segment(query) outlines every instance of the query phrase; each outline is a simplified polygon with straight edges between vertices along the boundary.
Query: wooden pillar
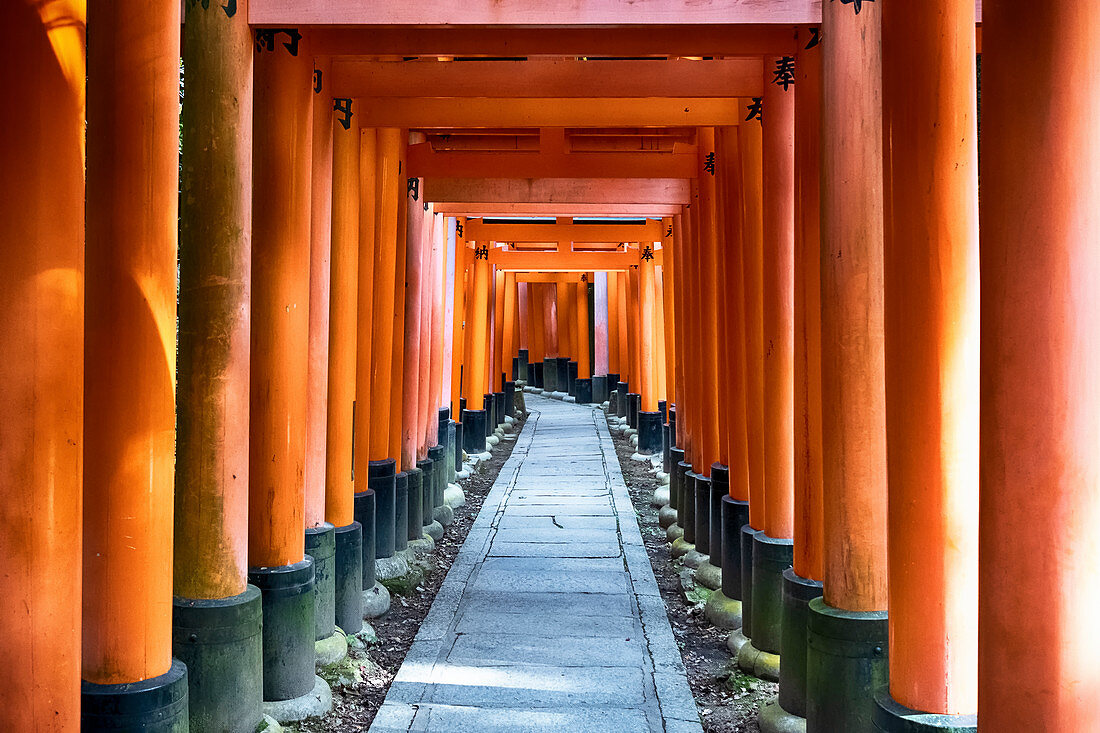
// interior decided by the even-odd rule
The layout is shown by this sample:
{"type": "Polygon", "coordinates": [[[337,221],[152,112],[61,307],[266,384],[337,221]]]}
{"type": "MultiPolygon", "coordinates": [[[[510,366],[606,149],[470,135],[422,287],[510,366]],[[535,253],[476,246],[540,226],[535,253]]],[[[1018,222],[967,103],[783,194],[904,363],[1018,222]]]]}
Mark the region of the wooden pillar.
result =
{"type": "Polygon", "coordinates": [[[487,255],[487,243],[475,243],[475,251],[484,247],[485,255],[475,254],[472,269],[472,279],[470,321],[471,342],[474,346],[470,354],[468,362],[470,373],[469,385],[467,389],[467,410],[480,410],[485,409],[484,399],[485,389],[488,383],[486,373],[486,354],[483,346],[488,338],[488,318],[490,279],[490,268],[487,255]]]}
{"type": "Polygon", "coordinates": [[[517,355],[516,336],[517,315],[516,300],[517,291],[516,277],[514,272],[503,273],[503,294],[501,299],[503,303],[503,317],[502,321],[503,339],[502,355],[500,368],[508,381],[512,381],[512,358],[517,355]]]}
{"type": "Polygon", "coordinates": [[[745,367],[747,442],[749,466],[749,524],[753,529],[763,530],[765,522],[764,475],[764,376],[763,313],[762,128],[759,119],[745,121],[737,127],[742,168],[742,191],[743,281],[745,301],[745,367]]]}
{"type": "Polygon", "coordinates": [[[1100,51],[1094,42],[1100,29],[1100,5],[1080,0],[1050,5],[1000,2],[988,2],[983,16],[981,220],[982,382],[981,387],[979,645],[979,716],[983,730],[1040,730],[1062,733],[1100,728],[1100,698],[1096,694],[1098,648],[1094,631],[1100,588],[1100,548],[1095,539],[1100,523],[1100,453],[1100,414],[1096,410],[1100,368],[1098,283],[1100,279],[1100,147],[1100,121],[1095,104],[1100,95],[1100,51]],[[1010,664],[1012,643],[1028,650],[1026,657],[1010,664]],[[1027,676],[1027,685],[1012,685],[1013,669],[1027,676]]]}
{"type": "Polygon", "coordinates": [[[689,397],[690,365],[686,355],[686,350],[690,344],[688,336],[689,330],[688,317],[685,304],[685,292],[689,286],[686,273],[687,264],[686,259],[687,255],[683,235],[683,214],[677,214],[672,217],[672,237],[670,250],[673,254],[671,266],[674,283],[673,296],[673,310],[675,326],[674,341],[674,354],[676,374],[675,394],[676,404],[676,429],[675,446],[685,450],[689,440],[689,424],[687,420],[689,397]]]}
{"type": "Polygon", "coordinates": [[[882,22],[885,155],[885,217],[886,418],[889,478],[889,525],[890,693],[895,701],[913,709],[942,715],[977,712],[978,529],[975,514],[978,499],[979,355],[979,285],[976,90],[974,4],[958,0],[936,0],[918,7],[884,6],[882,22]],[[950,65],[938,61],[948,57],[958,60],[950,65]]]}
{"type": "Polygon", "coordinates": [[[456,420],[460,419],[460,401],[463,385],[466,381],[463,377],[463,367],[466,356],[465,348],[467,323],[466,319],[465,284],[468,250],[465,239],[464,232],[466,221],[465,217],[458,217],[455,224],[453,297],[454,303],[452,325],[452,342],[451,403],[452,415],[456,420]]]}
{"type": "Polygon", "coordinates": [[[399,169],[402,141],[401,130],[393,128],[377,129],[376,202],[376,225],[377,235],[373,268],[374,280],[372,304],[373,324],[371,361],[372,365],[371,397],[372,425],[370,432],[370,460],[375,461],[399,458],[392,451],[390,436],[391,414],[395,409],[400,412],[393,386],[393,356],[395,296],[397,265],[399,200],[403,198],[402,179],[399,169]]]}
{"type": "Polygon", "coordinates": [[[405,372],[407,365],[405,355],[407,291],[410,286],[408,269],[408,218],[409,200],[412,194],[408,186],[408,179],[404,176],[408,134],[407,130],[400,130],[398,149],[398,190],[396,220],[397,225],[396,246],[393,252],[395,260],[395,276],[393,310],[393,329],[391,379],[391,396],[393,407],[390,412],[389,432],[390,454],[397,457],[399,471],[407,471],[415,467],[415,459],[408,465],[403,459],[403,449],[405,416],[404,407],[406,403],[405,372]]]}
{"type": "Polygon", "coordinates": [[[421,258],[420,329],[417,420],[415,425],[416,433],[416,456],[418,462],[426,459],[429,445],[427,428],[429,422],[436,428],[435,433],[438,433],[438,414],[432,409],[432,419],[429,421],[429,407],[431,396],[432,377],[436,366],[432,359],[432,323],[434,298],[435,262],[433,245],[435,216],[432,207],[429,203],[426,210],[422,203],[418,208],[422,213],[421,258]]]}
{"type": "Polygon", "coordinates": [[[642,368],[642,355],[640,343],[641,329],[641,299],[639,270],[632,267],[626,274],[627,291],[626,296],[627,349],[630,377],[629,392],[640,395],[643,389],[644,378],[642,368]]]}
{"type": "MultiPolygon", "coordinates": [[[[622,376],[623,365],[621,361],[620,346],[620,326],[618,305],[619,299],[619,291],[623,277],[623,273],[616,271],[611,271],[606,274],[607,282],[608,316],[608,372],[622,376]]],[[[615,389],[617,385],[608,384],[609,391],[615,389]]]]}
{"type": "MultiPolygon", "coordinates": [[[[179,102],[177,96],[180,5],[133,2],[93,4],[88,23],[96,29],[88,49],[89,98],[87,144],[87,242],[85,260],[84,541],[82,678],[90,684],[113,685],[151,680],[160,688],[186,673],[181,666],[174,670],[171,647],[173,474],[175,446],[175,368],[179,102]]],[[[308,269],[308,200],[302,241],[308,269]]],[[[302,543],[300,493],[295,536],[302,543]]],[[[307,293],[302,293],[303,317],[307,293]]]]}
{"type": "Polygon", "coordinates": [[[762,157],[763,230],[762,314],[764,353],[764,495],[766,506],[762,529],[769,538],[791,538],[793,534],[794,467],[793,448],[794,424],[793,398],[794,282],[794,133],[795,93],[793,89],[793,72],[783,70],[793,66],[794,57],[765,57],[765,79],[762,157]]]}
{"type": "MultiPolygon", "coordinates": [[[[628,347],[630,326],[628,314],[629,271],[619,271],[617,275],[617,286],[616,321],[618,325],[618,349],[620,381],[629,382],[632,378],[630,374],[631,368],[631,355],[628,347]]],[[[631,385],[630,389],[636,389],[636,385],[631,385]]]]}
{"type": "Polygon", "coordinates": [[[547,283],[543,288],[544,302],[544,314],[546,337],[546,358],[557,358],[560,354],[561,346],[557,320],[557,308],[556,285],[547,283]]]}
{"type": "MultiPolygon", "coordinates": [[[[312,96],[313,112],[311,167],[310,281],[307,372],[306,456],[303,478],[305,499],[305,524],[307,529],[322,527],[326,520],[326,466],[328,397],[330,268],[332,205],[332,157],[333,151],[332,102],[329,95],[315,92],[312,96]]],[[[322,80],[331,69],[331,61],[327,56],[315,59],[315,83],[319,73],[322,80]]],[[[351,520],[351,490],[346,487],[340,494],[346,498],[348,524],[351,520]]]]}
{"type": "Polygon", "coordinates": [[[701,369],[700,414],[703,445],[697,472],[706,477],[710,477],[711,463],[719,459],[718,383],[718,364],[716,355],[719,347],[717,310],[720,306],[717,285],[717,273],[720,263],[717,223],[715,130],[711,127],[698,129],[699,172],[697,180],[699,193],[697,219],[699,223],[698,239],[701,253],[699,260],[700,316],[700,351],[701,369]]]}
{"type": "Polygon", "coordinates": [[[404,305],[403,332],[403,356],[401,373],[403,398],[402,405],[400,461],[402,471],[413,471],[416,467],[419,437],[419,412],[422,369],[426,366],[420,362],[422,332],[422,296],[425,277],[424,256],[425,242],[424,231],[425,225],[423,209],[418,199],[411,198],[414,194],[410,191],[406,210],[407,234],[406,238],[403,301],[404,305]]]}
{"type": "MultiPolygon", "coordinates": [[[[373,371],[376,349],[385,347],[376,344],[380,325],[374,310],[376,282],[375,271],[379,264],[377,249],[378,231],[378,162],[378,131],[373,128],[343,130],[340,122],[336,120],[334,130],[336,141],[334,166],[346,165],[348,169],[339,182],[334,178],[334,201],[334,266],[337,246],[357,249],[354,318],[349,327],[355,332],[341,337],[341,344],[355,343],[354,355],[353,428],[354,440],[347,440],[352,446],[352,465],[337,469],[349,473],[353,478],[357,466],[359,479],[353,483],[353,489],[360,494],[368,489],[366,478],[369,462],[376,457],[372,454],[372,435],[381,428],[375,421],[377,403],[373,371]],[[336,201],[348,207],[340,213],[350,223],[352,216],[356,222],[354,238],[347,232],[337,243],[336,228],[345,226],[336,217],[336,201]],[[353,199],[346,199],[341,187],[355,192],[353,199]],[[341,154],[340,145],[350,148],[341,154]],[[340,142],[343,135],[348,135],[350,139],[340,142]],[[344,163],[341,156],[348,156],[344,163]]],[[[373,541],[373,528],[364,528],[364,541],[373,541]]],[[[334,449],[333,441],[344,439],[330,433],[330,451],[334,449]]]]}
{"type": "Polygon", "coordinates": [[[667,377],[668,363],[665,345],[665,321],[664,314],[666,294],[664,284],[664,267],[655,269],[655,324],[653,332],[653,336],[656,352],[656,387],[657,397],[659,401],[667,400],[669,396],[667,389],[668,381],[667,377]]]}
{"type": "Polygon", "coordinates": [[[886,642],[887,579],[886,574],[887,511],[883,294],[882,161],[880,3],[864,3],[860,6],[829,3],[823,10],[822,184],[822,223],[821,238],[823,477],[827,489],[824,510],[824,598],[810,603],[807,730],[870,729],[874,707],[873,692],[886,682],[886,659],[872,651],[886,642]],[[818,636],[855,634],[867,642],[861,652],[838,654],[817,642],[818,636]]]}
{"type": "Polygon", "coordinates": [[[589,302],[589,279],[592,273],[586,273],[575,286],[576,298],[575,302],[577,354],[578,370],[577,368],[577,379],[590,379],[592,375],[591,356],[589,302]]]}
{"type": "MultiPolygon", "coordinates": [[[[85,10],[82,2],[45,4],[5,3],[0,7],[0,88],[5,89],[0,107],[0,160],[0,220],[0,334],[0,419],[5,426],[0,448],[0,483],[6,507],[0,525],[0,552],[7,566],[0,587],[0,622],[4,630],[0,651],[5,661],[0,677],[0,729],[73,731],[80,728],[81,526],[84,378],[84,236],[85,10]]],[[[236,569],[243,588],[243,569],[236,569]]]]}
{"type": "Polygon", "coordinates": [[[638,390],[640,395],[640,411],[653,412],[657,410],[656,368],[656,352],[653,337],[655,330],[655,267],[651,244],[645,244],[649,249],[649,254],[641,257],[638,273],[639,286],[638,329],[637,345],[641,370],[638,390]]]}
{"type": "Polygon", "coordinates": [[[431,353],[428,362],[431,370],[425,432],[426,445],[430,447],[438,444],[439,428],[439,410],[445,407],[447,402],[443,394],[444,364],[448,363],[446,356],[445,326],[447,322],[445,310],[445,286],[447,271],[447,238],[446,217],[440,214],[433,214],[431,243],[432,247],[432,274],[431,353]]]}
{"type": "Polygon", "coordinates": [[[503,390],[502,377],[504,372],[510,373],[510,367],[506,371],[505,364],[506,360],[510,362],[510,357],[506,354],[505,343],[505,329],[506,307],[505,298],[506,285],[505,272],[496,269],[493,276],[495,296],[493,302],[494,316],[493,320],[494,326],[493,341],[495,358],[493,362],[492,375],[490,391],[497,392],[503,390]]]}
{"type": "Polygon", "coordinates": [[[673,245],[673,217],[663,217],[662,222],[662,246],[661,299],[662,309],[661,313],[663,332],[662,346],[665,358],[665,398],[670,406],[677,401],[677,394],[676,329],[677,325],[674,313],[675,289],[675,282],[673,262],[676,255],[673,245]]]}
{"type": "Polygon", "coordinates": [[[540,364],[546,355],[545,350],[545,335],[543,309],[543,301],[540,284],[534,283],[527,283],[528,301],[528,310],[530,347],[529,360],[531,364],[540,364]]]}
{"type": "Polygon", "coordinates": [[[517,335],[517,349],[527,349],[530,357],[531,342],[529,310],[530,306],[528,282],[516,282],[516,295],[517,317],[516,323],[517,335]]]}

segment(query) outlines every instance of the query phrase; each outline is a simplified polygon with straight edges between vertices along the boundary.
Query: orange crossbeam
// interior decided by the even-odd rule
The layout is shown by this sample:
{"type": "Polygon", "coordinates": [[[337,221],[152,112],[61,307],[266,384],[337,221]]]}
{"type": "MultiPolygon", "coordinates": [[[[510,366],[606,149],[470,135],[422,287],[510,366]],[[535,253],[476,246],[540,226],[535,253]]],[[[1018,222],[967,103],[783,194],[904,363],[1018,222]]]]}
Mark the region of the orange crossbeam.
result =
{"type": "Polygon", "coordinates": [[[643,224],[619,224],[499,223],[487,223],[482,220],[470,220],[467,225],[469,230],[468,237],[476,241],[511,242],[567,242],[586,243],[656,241],[661,240],[661,223],[654,219],[643,224]]]}
{"type": "Polygon", "coordinates": [[[427,178],[422,185],[423,199],[427,202],[537,204],[570,208],[578,204],[609,206],[614,210],[623,205],[680,205],[690,203],[690,190],[689,179],[676,178],[634,179],[593,179],[589,178],[519,179],[427,178]]]}
{"type": "Polygon", "coordinates": [[[695,176],[696,156],[695,152],[590,152],[568,153],[489,151],[433,151],[430,142],[409,146],[409,175],[415,177],[485,178],[561,178],[574,177],[597,178],[689,178],[695,176]]]}
{"type": "Polygon", "coordinates": [[[629,250],[622,252],[595,253],[591,252],[535,252],[509,251],[495,248],[490,250],[488,256],[490,265],[496,266],[498,270],[509,271],[577,272],[628,270],[639,263],[639,250],[629,250]]]}

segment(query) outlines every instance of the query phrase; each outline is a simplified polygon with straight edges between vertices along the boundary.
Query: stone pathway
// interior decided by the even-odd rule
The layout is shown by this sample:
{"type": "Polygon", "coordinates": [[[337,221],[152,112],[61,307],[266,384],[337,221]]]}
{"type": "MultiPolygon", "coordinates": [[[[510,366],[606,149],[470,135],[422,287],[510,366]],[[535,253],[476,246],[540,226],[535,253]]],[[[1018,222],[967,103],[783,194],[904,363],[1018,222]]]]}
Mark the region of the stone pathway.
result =
{"type": "Polygon", "coordinates": [[[525,394],[530,416],[446,578],[372,726],[370,731],[571,731],[636,731],[701,732],[696,709],[602,412],[565,403],[525,394]]]}

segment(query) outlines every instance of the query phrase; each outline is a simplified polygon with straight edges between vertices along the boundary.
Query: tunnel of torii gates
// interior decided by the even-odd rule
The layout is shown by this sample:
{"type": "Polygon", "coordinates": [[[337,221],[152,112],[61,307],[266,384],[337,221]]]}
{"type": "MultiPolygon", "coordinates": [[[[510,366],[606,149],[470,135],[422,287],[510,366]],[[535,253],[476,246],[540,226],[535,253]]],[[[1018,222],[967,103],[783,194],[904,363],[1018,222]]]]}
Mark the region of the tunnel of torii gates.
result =
{"type": "Polygon", "coordinates": [[[315,685],[315,641],[358,629],[379,568],[433,531],[462,452],[480,452],[522,387],[612,407],[639,431],[639,451],[666,453],[673,552],[693,548],[716,574],[741,665],[754,670],[781,662],[779,701],[764,711],[822,732],[888,730],[1087,731],[1100,730],[1100,539],[1100,2],[985,0],[984,21],[971,0],[779,0],[500,2],[245,0],[172,2],[11,1],[0,6],[0,222],[0,659],[0,729],[254,730],[267,703],[309,694],[315,685]],[[982,206],[978,208],[977,53],[982,59],[982,206]]]}

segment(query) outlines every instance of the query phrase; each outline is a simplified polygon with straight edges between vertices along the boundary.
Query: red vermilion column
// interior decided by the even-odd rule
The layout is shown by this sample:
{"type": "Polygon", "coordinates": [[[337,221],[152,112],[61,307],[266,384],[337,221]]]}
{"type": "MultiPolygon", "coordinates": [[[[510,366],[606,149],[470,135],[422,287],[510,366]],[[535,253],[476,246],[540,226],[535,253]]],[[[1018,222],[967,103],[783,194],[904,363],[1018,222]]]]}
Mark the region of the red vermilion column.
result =
{"type": "Polygon", "coordinates": [[[401,430],[401,471],[411,471],[416,468],[418,443],[418,422],[419,392],[421,385],[420,343],[422,336],[421,319],[423,282],[425,278],[424,257],[424,212],[418,200],[411,200],[407,208],[407,230],[404,277],[403,366],[401,373],[403,396],[401,430]]]}
{"type": "MultiPolygon", "coordinates": [[[[179,107],[178,97],[180,5],[152,5],[131,1],[92,5],[88,23],[95,31],[88,46],[87,175],[85,311],[84,484],[82,702],[82,727],[95,728],[120,722],[112,701],[120,697],[185,694],[186,668],[172,659],[172,505],[175,440],[175,373],[179,107]],[[118,686],[145,680],[157,693],[133,692],[118,686]]],[[[187,710],[178,704],[161,713],[186,728],[187,710]]]]}
{"type": "Polygon", "coordinates": [[[328,379],[330,268],[332,209],[332,156],[333,152],[332,103],[328,95],[316,91],[317,79],[323,80],[332,67],[328,57],[318,57],[314,63],[313,124],[311,163],[311,234],[309,282],[310,286],[307,385],[306,459],[304,473],[306,530],[319,528],[326,522],[325,511],[326,506],[325,457],[327,442],[328,379]]]}
{"type": "Polygon", "coordinates": [[[502,299],[503,303],[503,341],[501,363],[500,367],[507,381],[513,380],[512,369],[512,359],[517,354],[516,331],[517,322],[516,313],[516,277],[514,272],[505,272],[502,299]]]}
{"type": "Polygon", "coordinates": [[[576,285],[575,315],[576,313],[577,345],[578,379],[590,379],[592,375],[590,340],[589,286],[588,280],[592,277],[592,273],[586,273],[576,285]]]}
{"type": "Polygon", "coordinates": [[[282,30],[267,44],[260,32],[255,64],[254,179],[265,183],[253,188],[253,224],[250,441],[249,554],[250,580],[262,589],[264,609],[264,700],[282,700],[306,695],[314,688],[314,568],[312,558],[304,553],[304,500],[302,478],[304,468],[307,377],[310,229],[311,126],[313,67],[305,38],[293,43],[294,31],[282,30]]]}
{"type": "Polygon", "coordinates": [[[249,400],[252,195],[252,156],[253,40],[243,3],[231,17],[219,6],[210,9],[194,4],[187,7],[183,47],[187,78],[181,121],[179,274],[173,580],[173,652],[189,669],[189,712],[192,724],[220,730],[253,730],[262,718],[261,598],[258,589],[247,585],[249,454],[249,400]],[[206,629],[223,629],[213,639],[206,629]]]}
{"type": "Polygon", "coordinates": [[[886,524],[887,494],[884,367],[881,76],[880,3],[830,4],[823,8],[822,219],[821,237],[823,476],[827,489],[824,510],[824,599],[810,601],[807,726],[809,731],[869,730],[874,706],[872,691],[886,683],[885,647],[887,632],[886,524]],[[850,653],[819,639],[863,640],[850,653]]]}
{"type": "Polygon", "coordinates": [[[409,203],[412,193],[407,187],[407,179],[404,174],[407,149],[408,134],[407,130],[399,130],[397,190],[405,194],[397,197],[396,230],[396,246],[393,252],[395,276],[392,320],[393,324],[391,358],[391,396],[394,407],[390,411],[389,434],[389,453],[398,459],[398,470],[408,470],[402,458],[404,436],[403,432],[405,396],[405,332],[407,300],[406,293],[410,286],[408,267],[408,215],[409,203]]]}
{"type": "Polygon", "coordinates": [[[0,551],[6,566],[0,586],[0,655],[5,660],[0,675],[0,727],[6,730],[68,731],[80,728],[81,498],[83,438],[84,232],[85,11],[83,2],[5,3],[0,7],[0,86],[5,91],[0,106],[0,160],[0,219],[0,373],[0,420],[5,427],[0,447],[0,487],[5,501],[0,525],[0,551]]]}
{"type": "Polygon", "coordinates": [[[655,412],[657,408],[656,369],[656,353],[652,337],[655,330],[655,267],[651,254],[649,259],[642,257],[639,265],[638,276],[639,281],[638,344],[639,360],[641,369],[639,389],[640,397],[640,410],[646,412],[655,412]]]}
{"type": "MultiPolygon", "coordinates": [[[[621,371],[622,367],[620,359],[619,346],[618,295],[621,279],[621,273],[610,270],[607,274],[608,330],[608,370],[610,374],[622,376],[621,371]]],[[[609,383],[608,388],[610,392],[616,389],[617,385],[609,383]]]]}
{"type": "Polygon", "coordinates": [[[665,324],[664,313],[666,297],[664,271],[663,267],[655,270],[655,301],[654,305],[655,313],[654,340],[656,352],[656,389],[658,401],[666,401],[666,411],[670,395],[667,385],[671,383],[668,378],[669,363],[666,358],[665,337],[665,324]]]}
{"type": "Polygon", "coordinates": [[[716,352],[718,344],[718,324],[717,311],[719,304],[717,285],[717,272],[720,262],[717,222],[716,165],[715,132],[713,127],[703,127],[698,131],[698,149],[700,158],[698,210],[697,215],[700,226],[697,234],[700,250],[699,264],[700,312],[700,355],[702,363],[700,401],[701,430],[704,446],[697,472],[706,477],[710,476],[711,464],[719,458],[719,426],[717,396],[718,366],[716,352]]]}
{"type": "Polygon", "coordinates": [[[673,217],[663,217],[662,223],[662,311],[666,372],[665,376],[666,388],[665,398],[669,408],[676,403],[678,393],[677,386],[676,324],[675,309],[675,280],[673,263],[676,255],[673,245],[673,217]]]}
{"type": "Polygon", "coordinates": [[[498,392],[502,390],[502,377],[506,356],[504,345],[505,319],[505,275],[503,271],[494,270],[495,295],[493,303],[494,317],[494,329],[493,340],[495,357],[492,363],[492,370],[491,391],[498,392]]]}
{"type": "MultiPolygon", "coordinates": [[[[889,557],[890,694],[894,701],[911,709],[938,714],[974,714],[977,710],[977,541],[979,382],[979,291],[975,35],[975,6],[963,0],[935,0],[916,6],[884,5],[882,18],[885,215],[886,416],[889,481],[889,557]]],[[[955,725],[977,724],[958,718],[955,725]]]]}
{"type": "Polygon", "coordinates": [[[745,354],[746,412],[749,465],[749,524],[753,530],[763,530],[766,511],[764,496],[764,418],[763,395],[764,386],[763,365],[764,354],[763,339],[763,261],[762,125],[758,119],[743,121],[737,128],[742,165],[743,196],[742,200],[743,278],[745,301],[745,354]]]}
{"type": "Polygon", "coordinates": [[[783,632],[778,706],[785,714],[801,717],[806,716],[806,644],[809,601],[821,594],[822,528],[820,327],[820,155],[821,53],[818,28],[799,29],[795,73],[795,202],[794,271],[794,475],[793,567],[784,572],[783,632]]]}
{"type": "Polygon", "coordinates": [[[1100,413],[1096,410],[1100,370],[1100,242],[1100,120],[1095,101],[1100,98],[1100,5],[1082,0],[1052,4],[987,2],[983,15],[981,221],[982,363],[978,717],[986,730],[1040,730],[1058,733],[1100,729],[1095,623],[1100,595],[1100,547],[1095,539],[1100,520],[1100,413]],[[1027,650],[1026,658],[1010,662],[1012,644],[1027,650]],[[1013,670],[1026,674],[1027,685],[1012,685],[1013,670]]]}
{"type": "Polygon", "coordinates": [[[432,260],[430,290],[428,297],[431,303],[430,324],[430,348],[427,360],[430,371],[427,401],[425,411],[425,446],[430,447],[438,444],[440,408],[444,407],[442,392],[445,342],[444,322],[445,314],[446,242],[445,216],[433,212],[431,219],[430,256],[432,260]]]}
{"type": "Polygon", "coordinates": [[[688,318],[684,304],[684,291],[690,287],[685,274],[686,267],[683,234],[682,214],[677,214],[672,217],[672,231],[671,250],[674,254],[672,261],[672,270],[675,283],[673,293],[673,309],[675,325],[674,342],[674,350],[676,365],[676,427],[673,445],[685,451],[690,436],[686,417],[688,410],[688,393],[689,369],[685,352],[687,346],[688,318]]]}
{"type": "Polygon", "coordinates": [[[452,415],[457,419],[461,419],[460,401],[465,381],[463,374],[463,366],[465,357],[466,323],[465,281],[466,277],[468,248],[464,237],[465,217],[458,217],[456,222],[455,239],[455,263],[453,288],[454,294],[452,346],[451,401],[452,415]]]}
{"type": "Polygon", "coordinates": [[[484,410],[484,395],[487,382],[486,371],[486,355],[482,347],[488,336],[488,302],[490,286],[490,268],[487,257],[475,257],[473,264],[471,315],[471,341],[474,346],[469,359],[470,378],[467,393],[467,410],[484,410]]]}
{"type": "Polygon", "coordinates": [[[630,326],[628,318],[628,304],[629,282],[628,271],[618,271],[617,276],[616,320],[618,327],[618,352],[620,376],[620,381],[628,383],[628,389],[633,385],[630,385],[631,356],[629,349],[629,332],[630,326]]]}

